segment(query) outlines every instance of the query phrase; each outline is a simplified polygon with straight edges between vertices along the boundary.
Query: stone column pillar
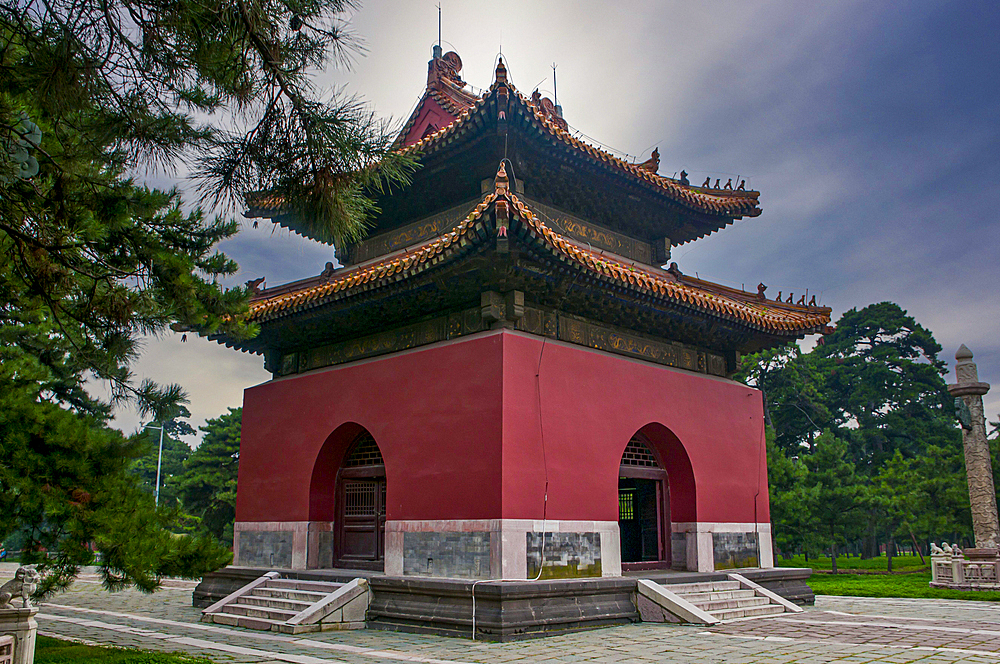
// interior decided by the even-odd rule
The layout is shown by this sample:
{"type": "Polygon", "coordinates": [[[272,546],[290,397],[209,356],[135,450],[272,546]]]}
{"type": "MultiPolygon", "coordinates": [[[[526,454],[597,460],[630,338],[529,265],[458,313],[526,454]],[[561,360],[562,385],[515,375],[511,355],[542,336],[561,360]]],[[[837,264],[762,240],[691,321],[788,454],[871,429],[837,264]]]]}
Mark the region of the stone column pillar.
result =
{"type": "Polygon", "coordinates": [[[34,617],[39,608],[29,606],[22,608],[8,608],[0,609],[0,636],[9,635],[13,637],[13,651],[12,664],[32,664],[34,657],[37,624],[34,617]]]}
{"type": "MultiPolygon", "coordinates": [[[[956,373],[957,383],[948,386],[949,393],[955,397],[963,430],[963,442],[974,532],[977,549],[993,549],[988,553],[995,557],[1000,539],[1000,527],[986,429],[982,396],[987,393],[990,387],[987,383],[979,382],[976,364],[972,361],[973,353],[963,344],[956,354],[956,373]]],[[[973,558],[977,552],[965,550],[973,558]]]]}

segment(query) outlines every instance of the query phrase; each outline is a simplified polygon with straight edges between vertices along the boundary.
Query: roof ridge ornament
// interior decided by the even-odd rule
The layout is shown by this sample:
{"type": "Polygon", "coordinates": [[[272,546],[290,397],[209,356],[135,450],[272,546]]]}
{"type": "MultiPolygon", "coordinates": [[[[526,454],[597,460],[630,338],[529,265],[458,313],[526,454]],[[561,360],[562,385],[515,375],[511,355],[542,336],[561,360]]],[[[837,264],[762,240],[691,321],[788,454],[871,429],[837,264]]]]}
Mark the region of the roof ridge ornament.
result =
{"type": "Polygon", "coordinates": [[[498,56],[498,63],[495,72],[495,83],[500,84],[506,85],[508,82],[507,74],[507,70],[504,64],[501,56],[498,56]]]}
{"type": "Polygon", "coordinates": [[[432,89],[440,88],[446,81],[459,88],[463,88],[465,84],[459,73],[462,69],[462,60],[456,51],[450,51],[440,56],[436,46],[434,57],[429,61],[428,66],[427,88],[432,89]]]}
{"type": "Polygon", "coordinates": [[[653,150],[649,159],[637,165],[637,167],[655,174],[658,170],[660,161],[660,157],[658,147],[653,149],[653,150]]]}
{"type": "Polygon", "coordinates": [[[504,163],[504,160],[501,160],[495,179],[495,191],[497,195],[507,195],[509,191],[509,179],[507,175],[504,163]]]}

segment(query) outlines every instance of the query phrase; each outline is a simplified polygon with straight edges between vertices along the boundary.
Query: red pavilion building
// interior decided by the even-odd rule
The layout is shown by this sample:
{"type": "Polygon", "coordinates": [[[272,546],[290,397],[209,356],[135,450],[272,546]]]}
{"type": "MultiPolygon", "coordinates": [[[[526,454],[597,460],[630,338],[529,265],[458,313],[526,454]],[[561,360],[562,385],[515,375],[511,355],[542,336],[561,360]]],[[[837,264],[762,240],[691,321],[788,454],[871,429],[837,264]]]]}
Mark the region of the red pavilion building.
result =
{"type": "MultiPolygon", "coordinates": [[[[329,266],[317,277],[255,292],[248,315],[262,330],[252,341],[219,340],[239,350],[260,354],[274,378],[245,392],[233,564],[264,568],[381,570],[387,575],[502,579],[620,576],[623,569],[668,568],[706,572],[727,567],[773,567],[761,393],[731,379],[741,355],[821,332],[830,321],[830,308],[774,300],[688,276],[669,263],[671,248],[712,234],[737,220],[759,215],[758,192],[698,187],[657,174],[658,157],[633,165],[575,138],[550,100],[518,93],[500,61],[491,87],[479,96],[461,80],[459,56],[439,53],[430,63],[426,92],[400,134],[397,148],[416,156],[421,164],[410,187],[381,197],[376,225],[364,241],[336,248],[342,267],[329,266]]],[[[248,212],[322,241],[330,240],[277,209],[255,207],[248,212]]]]}

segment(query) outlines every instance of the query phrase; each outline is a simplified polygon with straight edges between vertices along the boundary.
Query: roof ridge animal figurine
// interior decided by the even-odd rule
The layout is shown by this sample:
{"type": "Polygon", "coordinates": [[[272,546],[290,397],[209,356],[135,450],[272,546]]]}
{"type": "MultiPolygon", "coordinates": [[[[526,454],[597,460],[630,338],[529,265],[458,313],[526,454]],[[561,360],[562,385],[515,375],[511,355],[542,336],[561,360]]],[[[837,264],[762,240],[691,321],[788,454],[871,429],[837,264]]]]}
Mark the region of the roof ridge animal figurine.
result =
{"type": "Polygon", "coordinates": [[[18,567],[14,578],[0,586],[0,609],[15,609],[10,600],[20,597],[22,604],[22,608],[31,608],[30,598],[36,589],[41,577],[34,565],[18,567]]]}

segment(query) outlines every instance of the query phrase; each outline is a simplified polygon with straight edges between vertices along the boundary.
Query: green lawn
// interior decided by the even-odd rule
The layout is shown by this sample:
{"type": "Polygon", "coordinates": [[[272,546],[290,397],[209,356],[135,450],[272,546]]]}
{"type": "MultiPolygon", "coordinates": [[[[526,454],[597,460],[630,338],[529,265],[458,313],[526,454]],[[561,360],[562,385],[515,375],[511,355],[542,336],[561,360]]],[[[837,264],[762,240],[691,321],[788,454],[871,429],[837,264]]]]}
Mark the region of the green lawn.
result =
{"type": "Polygon", "coordinates": [[[870,574],[813,574],[807,582],[816,594],[876,597],[932,598],[984,601],[1000,601],[1000,591],[966,591],[930,588],[931,572],[921,572],[910,574],[876,575],[870,574]]]}
{"type": "Polygon", "coordinates": [[[164,653],[122,648],[91,646],[44,636],[37,636],[34,664],[211,664],[211,660],[180,653],[164,653]]]}
{"type": "MultiPolygon", "coordinates": [[[[851,570],[878,571],[887,572],[888,557],[883,556],[866,559],[855,557],[837,556],[838,570],[846,571],[851,570]]],[[[828,556],[812,557],[807,561],[801,554],[787,560],[778,557],[774,563],[779,567],[809,567],[818,571],[831,570],[832,562],[828,556]]],[[[930,565],[930,560],[927,556],[922,564],[918,556],[893,556],[893,573],[903,571],[915,571],[930,565]]]]}

